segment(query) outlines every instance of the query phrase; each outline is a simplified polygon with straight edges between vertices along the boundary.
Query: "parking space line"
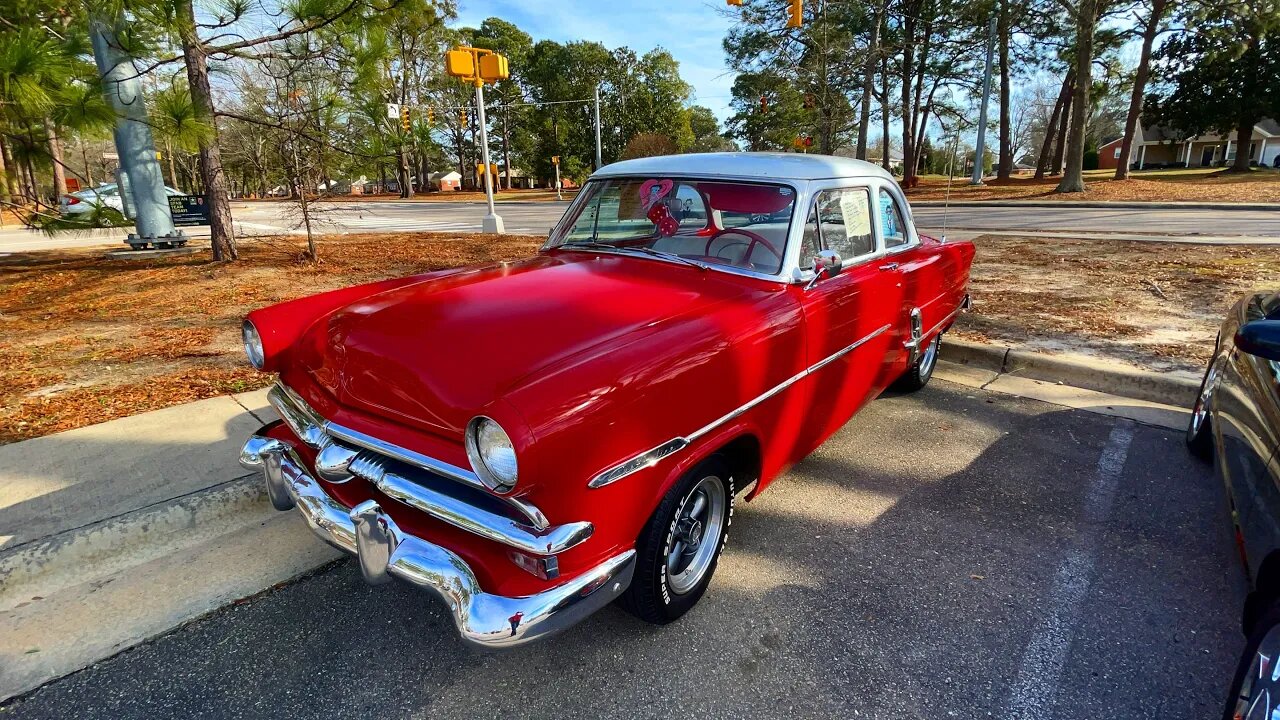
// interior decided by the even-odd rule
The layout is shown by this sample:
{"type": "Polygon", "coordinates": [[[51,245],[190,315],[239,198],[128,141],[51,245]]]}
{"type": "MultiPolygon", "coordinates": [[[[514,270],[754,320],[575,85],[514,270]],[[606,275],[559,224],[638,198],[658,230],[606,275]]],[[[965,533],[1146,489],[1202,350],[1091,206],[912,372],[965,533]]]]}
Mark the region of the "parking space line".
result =
{"type": "Polygon", "coordinates": [[[1123,421],[1114,427],[1099,457],[1096,474],[1086,493],[1082,510],[1082,524],[1072,546],[1054,575],[1053,585],[1045,606],[1049,611],[1035,629],[1021,657],[1005,718],[1049,718],[1055,705],[1058,687],[1074,636],[1079,613],[1088,592],[1097,558],[1097,547],[1103,523],[1109,514],[1134,433],[1133,423],[1123,421]]]}

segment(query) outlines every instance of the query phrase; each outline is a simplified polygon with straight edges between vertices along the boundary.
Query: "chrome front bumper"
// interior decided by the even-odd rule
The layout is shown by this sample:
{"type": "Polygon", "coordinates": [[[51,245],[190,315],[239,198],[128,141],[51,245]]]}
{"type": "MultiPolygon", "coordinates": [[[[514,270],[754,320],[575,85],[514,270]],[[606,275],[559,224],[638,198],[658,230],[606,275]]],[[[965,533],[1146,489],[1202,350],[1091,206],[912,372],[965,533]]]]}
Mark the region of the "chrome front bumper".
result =
{"type": "Polygon", "coordinates": [[[286,510],[297,507],[313,531],[330,544],[357,557],[364,579],[372,584],[382,584],[395,577],[435,593],[447,606],[464,641],[479,647],[513,647],[572,626],[619,596],[631,584],[635,551],[629,550],[562,584],[528,597],[508,597],[485,593],[467,563],[454,552],[403,531],[372,499],[350,509],[330,496],[309,473],[292,447],[277,439],[254,434],[241,451],[240,464],[264,473],[269,498],[276,509],[286,510]]]}

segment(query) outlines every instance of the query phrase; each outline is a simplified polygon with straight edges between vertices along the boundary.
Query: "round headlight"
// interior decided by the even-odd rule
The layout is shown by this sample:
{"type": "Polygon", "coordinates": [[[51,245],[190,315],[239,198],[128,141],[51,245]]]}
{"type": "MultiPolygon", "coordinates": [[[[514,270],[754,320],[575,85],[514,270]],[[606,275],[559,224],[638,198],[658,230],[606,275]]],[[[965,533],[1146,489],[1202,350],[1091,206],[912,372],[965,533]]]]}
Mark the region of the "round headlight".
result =
{"type": "Polygon", "coordinates": [[[513,489],[517,481],[517,463],[515,449],[511,440],[498,423],[487,417],[481,416],[475,418],[469,423],[466,434],[465,444],[468,457],[477,475],[485,485],[496,492],[505,493],[513,489]]]}
{"type": "Polygon", "coordinates": [[[242,335],[245,353],[249,361],[254,368],[261,370],[265,362],[265,355],[260,335],[254,326],[250,321],[245,320],[242,325],[242,335]]]}

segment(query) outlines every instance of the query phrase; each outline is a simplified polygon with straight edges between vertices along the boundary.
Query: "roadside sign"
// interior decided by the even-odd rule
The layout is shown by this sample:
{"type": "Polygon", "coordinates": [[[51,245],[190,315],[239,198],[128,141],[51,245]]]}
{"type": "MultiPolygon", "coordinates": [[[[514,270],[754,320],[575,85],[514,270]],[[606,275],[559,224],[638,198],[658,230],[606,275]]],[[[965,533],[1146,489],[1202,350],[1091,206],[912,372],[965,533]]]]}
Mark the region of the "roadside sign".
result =
{"type": "Polygon", "coordinates": [[[168,196],[170,212],[174,226],[193,225],[209,225],[208,210],[204,196],[188,195],[168,196]]]}
{"type": "Polygon", "coordinates": [[[102,159],[105,161],[118,161],[119,157],[117,152],[104,151],[102,154],[102,159]]]}

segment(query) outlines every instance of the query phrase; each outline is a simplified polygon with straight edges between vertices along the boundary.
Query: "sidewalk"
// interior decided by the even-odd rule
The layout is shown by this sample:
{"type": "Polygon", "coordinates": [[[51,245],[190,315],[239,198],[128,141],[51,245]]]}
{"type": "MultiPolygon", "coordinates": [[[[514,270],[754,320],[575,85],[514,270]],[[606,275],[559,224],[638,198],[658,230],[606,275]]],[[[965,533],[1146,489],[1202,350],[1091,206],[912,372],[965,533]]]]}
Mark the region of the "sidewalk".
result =
{"type": "Polygon", "coordinates": [[[163,633],[184,622],[306,572],[337,557],[337,552],[297,525],[295,514],[272,511],[259,476],[241,469],[236,459],[245,437],[276,415],[260,392],[218,397],[0,447],[0,700],[17,695],[163,633]]]}

